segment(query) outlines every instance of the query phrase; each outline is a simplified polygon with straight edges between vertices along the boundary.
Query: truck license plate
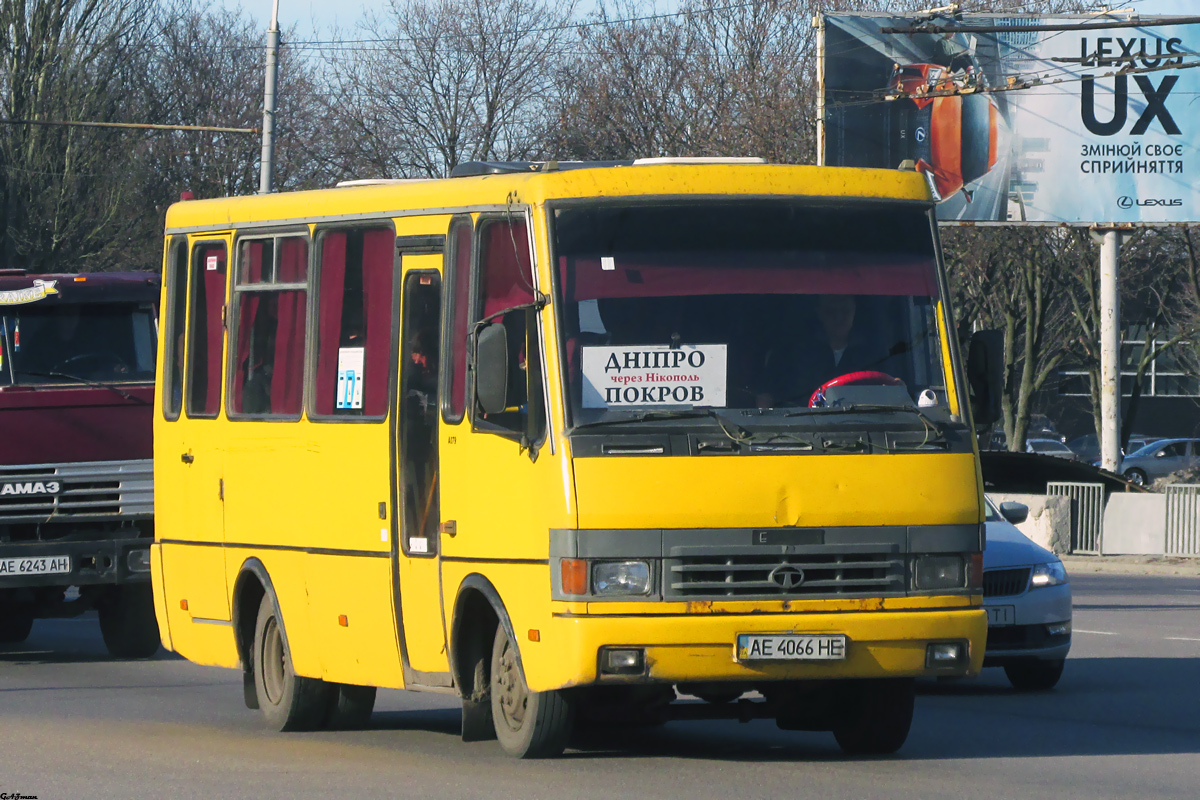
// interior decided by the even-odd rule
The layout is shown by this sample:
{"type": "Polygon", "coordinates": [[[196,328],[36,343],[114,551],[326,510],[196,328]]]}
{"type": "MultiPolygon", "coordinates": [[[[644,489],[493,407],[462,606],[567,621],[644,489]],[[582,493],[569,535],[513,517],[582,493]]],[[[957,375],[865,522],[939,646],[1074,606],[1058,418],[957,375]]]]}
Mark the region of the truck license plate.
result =
{"type": "Polygon", "coordinates": [[[30,557],[0,559],[0,577],[24,575],[51,574],[70,573],[71,569],[70,556],[62,556],[30,557]]]}
{"type": "Polygon", "coordinates": [[[841,634],[823,635],[778,634],[740,634],[737,639],[737,655],[739,661],[778,660],[845,660],[847,637],[841,634]]]}

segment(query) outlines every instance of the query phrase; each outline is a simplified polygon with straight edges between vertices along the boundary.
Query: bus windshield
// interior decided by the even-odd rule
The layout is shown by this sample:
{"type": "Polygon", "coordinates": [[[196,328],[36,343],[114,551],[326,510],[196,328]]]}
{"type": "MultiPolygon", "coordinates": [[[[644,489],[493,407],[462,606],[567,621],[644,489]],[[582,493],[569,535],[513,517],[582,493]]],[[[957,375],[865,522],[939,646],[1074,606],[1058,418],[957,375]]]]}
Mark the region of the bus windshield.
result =
{"type": "Polygon", "coordinates": [[[132,302],[86,303],[57,303],[8,308],[0,317],[0,385],[21,384],[61,384],[95,382],[152,382],[154,378],[156,332],[153,305],[132,302]]]}
{"type": "Polygon", "coordinates": [[[862,386],[861,403],[919,406],[931,413],[946,412],[946,381],[937,316],[939,295],[935,243],[927,208],[876,204],[834,205],[809,201],[727,200],[720,202],[571,205],[553,209],[556,280],[572,424],[629,417],[656,408],[788,409],[824,403],[815,393],[830,382],[862,386]]]}

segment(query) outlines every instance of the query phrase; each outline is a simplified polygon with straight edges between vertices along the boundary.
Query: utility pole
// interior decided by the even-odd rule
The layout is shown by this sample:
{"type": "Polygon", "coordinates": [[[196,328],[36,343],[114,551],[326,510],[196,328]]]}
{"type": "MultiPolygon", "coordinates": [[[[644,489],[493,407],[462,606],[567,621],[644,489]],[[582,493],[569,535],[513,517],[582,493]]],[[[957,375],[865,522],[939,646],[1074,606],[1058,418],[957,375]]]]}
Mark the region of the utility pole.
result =
{"type": "Polygon", "coordinates": [[[276,107],[276,93],[278,66],[278,50],[280,34],[278,23],[278,14],[279,0],[274,0],[271,24],[267,32],[267,41],[265,67],[264,109],[262,131],[262,148],[261,152],[259,194],[265,194],[273,191],[274,144],[274,134],[276,107]]]}
{"type": "Polygon", "coordinates": [[[1099,289],[1100,311],[1100,340],[1101,382],[1100,393],[1101,415],[1100,449],[1102,469],[1119,474],[1121,463],[1120,436],[1120,410],[1121,388],[1120,363],[1120,311],[1118,274],[1121,233],[1112,227],[1093,231],[1093,237],[1101,243],[1099,289]]]}

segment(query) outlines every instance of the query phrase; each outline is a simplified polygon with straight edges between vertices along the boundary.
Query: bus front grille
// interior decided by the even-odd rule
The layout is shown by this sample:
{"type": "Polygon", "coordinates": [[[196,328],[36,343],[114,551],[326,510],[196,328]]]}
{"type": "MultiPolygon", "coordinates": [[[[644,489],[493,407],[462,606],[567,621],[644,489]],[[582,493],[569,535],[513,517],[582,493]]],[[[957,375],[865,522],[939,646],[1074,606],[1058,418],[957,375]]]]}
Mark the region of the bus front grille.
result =
{"type": "Polygon", "coordinates": [[[905,557],[896,553],[861,552],[790,555],[784,556],[745,551],[725,554],[685,555],[665,560],[664,599],[717,599],[735,597],[747,599],[769,599],[855,595],[903,595],[906,590],[905,557]]]}

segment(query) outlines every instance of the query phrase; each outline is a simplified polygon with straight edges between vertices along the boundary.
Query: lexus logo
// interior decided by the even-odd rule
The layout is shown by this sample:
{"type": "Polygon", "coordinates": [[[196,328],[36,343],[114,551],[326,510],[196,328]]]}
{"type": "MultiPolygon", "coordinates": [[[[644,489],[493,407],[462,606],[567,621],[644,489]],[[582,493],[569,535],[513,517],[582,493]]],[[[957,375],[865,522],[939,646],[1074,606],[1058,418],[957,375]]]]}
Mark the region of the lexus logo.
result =
{"type": "Polygon", "coordinates": [[[789,564],[783,564],[773,569],[769,574],[768,579],[772,582],[778,585],[786,591],[800,586],[805,581],[805,574],[803,570],[789,564]]]}
{"type": "Polygon", "coordinates": [[[1128,196],[1123,196],[1118,199],[1117,203],[1120,209],[1127,209],[1132,208],[1134,202],[1132,198],[1128,196]]]}
{"type": "Polygon", "coordinates": [[[927,135],[926,130],[922,127],[917,127],[914,132],[914,137],[918,143],[923,143],[926,139],[927,135]]]}

